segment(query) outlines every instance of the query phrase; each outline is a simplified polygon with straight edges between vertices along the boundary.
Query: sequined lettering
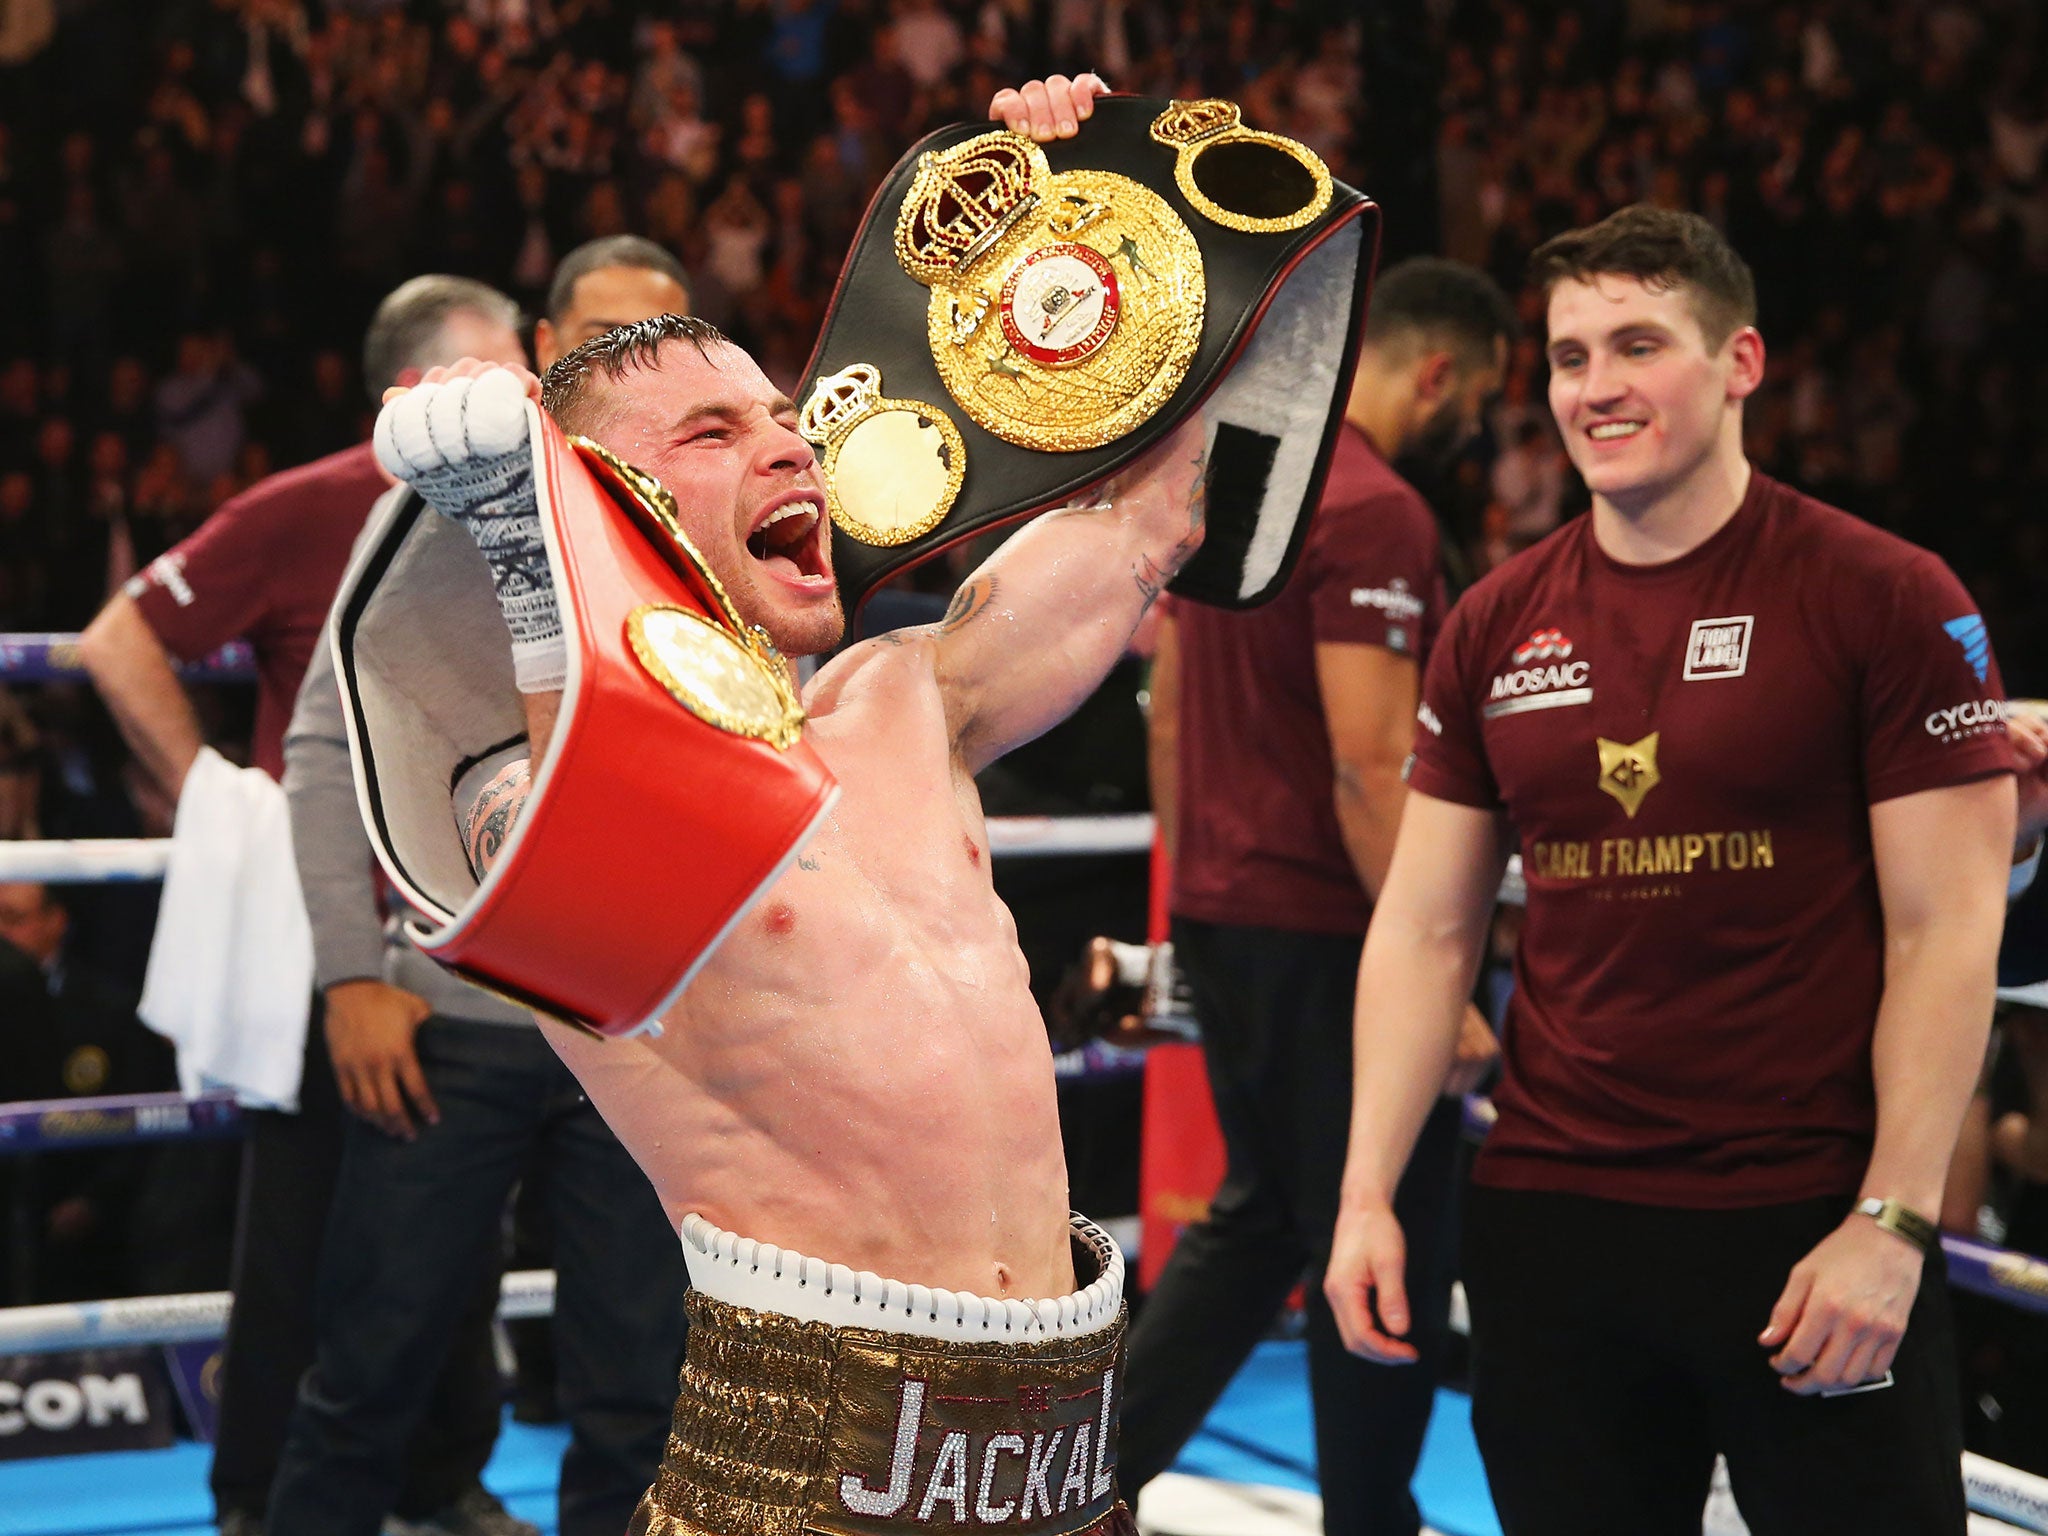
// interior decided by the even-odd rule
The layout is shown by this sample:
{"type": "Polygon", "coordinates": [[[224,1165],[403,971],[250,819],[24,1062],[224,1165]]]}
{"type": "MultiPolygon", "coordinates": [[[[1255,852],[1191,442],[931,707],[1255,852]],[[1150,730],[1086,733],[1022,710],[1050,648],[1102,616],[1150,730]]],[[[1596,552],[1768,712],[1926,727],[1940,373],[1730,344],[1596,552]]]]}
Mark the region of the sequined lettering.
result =
{"type": "Polygon", "coordinates": [[[1084,1507],[1088,1502],[1089,1449],[1093,1425],[1085,1422],[1076,1427],[1075,1438],[1066,1473],[1059,1490],[1057,1512],[1065,1513],[1071,1501],[1084,1507]]]}
{"type": "Polygon", "coordinates": [[[993,1482],[997,1474],[999,1453],[1022,1455],[1026,1448],[1024,1439],[1020,1435],[1004,1433],[992,1436],[985,1449],[975,1506],[976,1519],[985,1524],[999,1524],[1007,1521],[1016,1510],[1016,1501],[1005,1501],[999,1505],[990,1503],[993,1482]]]}
{"type": "Polygon", "coordinates": [[[1111,1423],[1112,1395],[1116,1371],[1110,1368],[1104,1375],[1101,1390],[1095,1449],[1095,1468],[1091,1489],[1092,1498],[1098,1500],[1105,1498],[1110,1494],[1114,1480],[1114,1467],[1108,1460],[1111,1423]]]}
{"type": "Polygon", "coordinates": [[[1049,1439],[1041,1433],[1034,1433],[1027,1455],[1027,1471],[1019,1520],[1027,1522],[1033,1518],[1034,1499],[1040,1515],[1049,1516],[1055,1512],[1047,1480],[1060,1445],[1065,1436],[1065,1427],[1060,1427],[1049,1439]]]}
{"type": "Polygon", "coordinates": [[[967,1521],[966,1509],[968,1470],[968,1435],[963,1431],[951,1431],[944,1436],[932,1468],[917,1516],[920,1523],[930,1523],[937,1503],[943,1501],[951,1505],[954,1522],[963,1524],[967,1521]]]}
{"type": "Polygon", "coordinates": [[[899,1392],[899,1409],[894,1435],[888,1485],[882,1490],[873,1489],[852,1472],[840,1477],[838,1488],[843,1506],[853,1513],[882,1519],[896,1515],[908,1501],[913,1460],[926,1391],[925,1381],[906,1378],[899,1392]]]}

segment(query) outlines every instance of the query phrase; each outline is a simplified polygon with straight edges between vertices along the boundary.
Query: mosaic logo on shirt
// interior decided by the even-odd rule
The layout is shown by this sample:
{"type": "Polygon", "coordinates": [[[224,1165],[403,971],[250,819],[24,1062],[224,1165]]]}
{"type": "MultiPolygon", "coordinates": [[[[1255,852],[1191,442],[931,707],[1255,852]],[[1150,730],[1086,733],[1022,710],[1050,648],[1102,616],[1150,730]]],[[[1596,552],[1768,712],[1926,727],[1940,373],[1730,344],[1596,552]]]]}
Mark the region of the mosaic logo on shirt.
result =
{"type": "Polygon", "coordinates": [[[1695,620],[1691,627],[1682,679],[1687,681],[1739,677],[1745,674],[1754,619],[1752,615],[1695,620]]]}
{"type": "Polygon", "coordinates": [[[1590,663],[1573,659],[1574,645],[1560,628],[1540,628],[1512,652],[1510,669],[1491,678],[1489,701],[1482,707],[1483,718],[1491,719],[1519,713],[1591,703],[1590,663]]]}

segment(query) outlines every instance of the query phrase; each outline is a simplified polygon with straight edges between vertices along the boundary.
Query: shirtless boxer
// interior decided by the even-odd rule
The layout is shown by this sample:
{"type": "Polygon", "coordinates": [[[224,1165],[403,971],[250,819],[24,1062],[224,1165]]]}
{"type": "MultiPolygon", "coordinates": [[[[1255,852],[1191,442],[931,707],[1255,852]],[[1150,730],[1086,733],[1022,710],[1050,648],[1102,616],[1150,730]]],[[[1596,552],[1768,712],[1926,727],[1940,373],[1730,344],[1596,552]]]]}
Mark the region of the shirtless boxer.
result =
{"type": "MultiPolygon", "coordinates": [[[[942,623],[862,642],[827,663],[803,692],[807,738],[838,778],[842,798],[797,859],[713,954],[653,1037],[601,1041],[549,1024],[550,1038],[656,1188],[684,1237],[694,1285],[691,1350],[669,1463],[643,1506],[635,1531],[882,1531],[940,1520],[1037,1532],[1130,1530],[1113,1491],[1112,1415],[1120,1262],[1096,1230],[1070,1220],[1048,1042],[1009,914],[994,892],[975,772],[1058,721],[1098,686],[1154,597],[1202,542],[1206,440],[1193,420],[1102,490],[1097,504],[1051,512],[1022,529],[961,588],[942,623]],[[864,1399],[804,1373],[843,1345],[788,1331],[880,1316],[893,1361],[864,1399]],[[902,1355],[969,1335],[1047,1364],[1029,1380],[987,1375],[988,1361],[902,1355]],[[783,1366],[724,1369],[763,1311],[783,1366]]],[[[739,612],[792,657],[827,651],[843,633],[819,468],[796,411],[745,353],[702,323],[664,316],[579,347],[549,371],[542,402],[566,432],[585,435],[659,479],[739,612]]],[[[422,441],[429,408],[441,422],[459,391],[464,440],[500,444],[518,395],[500,368],[466,361],[386,406],[379,452],[437,508],[476,529],[533,515],[524,451],[425,469],[388,445],[422,441]]],[[[545,622],[508,603],[536,766],[560,698],[545,622]]],[[[1101,83],[1086,76],[1000,95],[992,110],[1047,140],[1088,115],[1101,83]]],[[[458,810],[478,843],[503,832],[525,791],[516,763],[458,810]]],[[[505,539],[480,539],[506,592],[505,539]]]]}

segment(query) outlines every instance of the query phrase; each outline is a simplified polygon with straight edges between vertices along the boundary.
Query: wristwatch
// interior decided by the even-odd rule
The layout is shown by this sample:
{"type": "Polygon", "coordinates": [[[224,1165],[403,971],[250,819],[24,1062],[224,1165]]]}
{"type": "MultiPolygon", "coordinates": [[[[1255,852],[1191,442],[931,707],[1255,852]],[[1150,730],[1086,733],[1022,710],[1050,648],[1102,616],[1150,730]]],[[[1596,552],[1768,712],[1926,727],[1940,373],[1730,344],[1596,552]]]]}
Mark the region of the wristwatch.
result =
{"type": "Polygon", "coordinates": [[[1862,1199],[1855,1207],[1856,1212],[1870,1217],[1882,1228],[1910,1243],[1924,1253],[1931,1251],[1938,1241],[1938,1228],[1935,1222],[1896,1200],[1872,1196],[1862,1199]]]}

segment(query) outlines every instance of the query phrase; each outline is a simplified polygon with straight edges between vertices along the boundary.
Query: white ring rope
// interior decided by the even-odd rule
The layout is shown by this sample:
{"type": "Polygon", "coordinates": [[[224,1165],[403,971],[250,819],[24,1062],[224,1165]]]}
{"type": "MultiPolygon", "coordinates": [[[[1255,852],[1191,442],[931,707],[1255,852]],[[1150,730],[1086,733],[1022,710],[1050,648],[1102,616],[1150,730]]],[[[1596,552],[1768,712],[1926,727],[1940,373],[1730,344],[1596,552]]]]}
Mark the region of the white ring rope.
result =
{"type": "Polygon", "coordinates": [[[0,881],[34,883],[102,883],[160,881],[166,870],[171,843],[169,839],[98,839],[0,842],[0,881]]]}
{"type": "MultiPolygon", "coordinates": [[[[171,846],[170,839],[102,839],[0,842],[0,882],[89,883],[153,881],[163,879],[171,846]]],[[[990,818],[986,824],[992,853],[997,856],[1030,857],[1150,853],[1154,835],[1153,817],[1143,814],[1055,817],[1035,816],[990,818]]]]}
{"type": "MultiPolygon", "coordinates": [[[[0,1356],[131,1345],[177,1344],[223,1337],[232,1303],[228,1291],[27,1306],[0,1309],[0,1356]]],[[[557,1279],[553,1270],[512,1271],[503,1275],[498,1318],[514,1320],[552,1316],[557,1279]]]]}

